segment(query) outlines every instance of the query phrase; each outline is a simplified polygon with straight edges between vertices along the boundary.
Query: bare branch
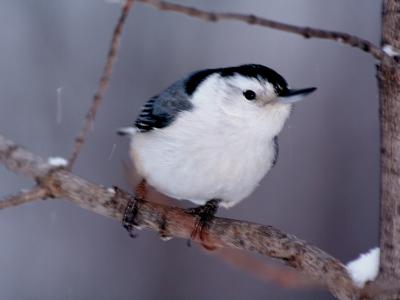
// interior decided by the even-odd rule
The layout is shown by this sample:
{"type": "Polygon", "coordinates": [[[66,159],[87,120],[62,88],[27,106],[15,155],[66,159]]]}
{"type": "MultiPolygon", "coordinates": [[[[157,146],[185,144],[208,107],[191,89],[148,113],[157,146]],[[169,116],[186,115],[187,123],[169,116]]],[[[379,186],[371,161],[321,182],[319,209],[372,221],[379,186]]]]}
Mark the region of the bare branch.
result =
{"type": "Polygon", "coordinates": [[[249,15],[237,13],[213,12],[204,10],[179,4],[156,0],[138,0],[143,3],[154,6],[158,9],[166,11],[171,11],[210,22],[215,22],[225,20],[239,21],[245,23],[287,32],[303,36],[305,38],[315,38],[335,41],[361,50],[370,54],[377,59],[389,61],[393,64],[398,64],[393,58],[389,56],[379,47],[373,43],[357,36],[342,32],[317,29],[318,28],[296,26],[264,18],[249,14],[249,15]]]}
{"type": "MultiPolygon", "coordinates": [[[[321,250],[292,235],[287,234],[271,226],[266,226],[249,222],[216,217],[208,231],[209,242],[219,248],[231,248],[256,252],[268,256],[279,259],[296,269],[302,271],[313,280],[322,281],[338,299],[354,299],[360,292],[354,285],[345,268],[339,261],[321,250]]],[[[107,217],[121,221],[128,203],[134,199],[133,195],[118,189],[108,189],[89,182],[61,168],[55,169],[36,156],[0,135],[0,162],[15,173],[38,179],[47,190],[51,191],[52,196],[65,199],[73,202],[81,207],[107,217]]],[[[186,213],[184,209],[144,201],[139,204],[140,208],[136,220],[141,227],[148,228],[175,237],[189,239],[196,220],[193,215],[186,213]]]]}
{"type": "MultiPolygon", "coordinates": [[[[400,282],[400,200],[399,196],[400,190],[400,100],[400,69],[389,65],[381,64],[377,70],[377,76],[379,91],[380,143],[380,247],[381,252],[380,259],[380,268],[378,278],[385,282],[392,280],[400,282]]],[[[400,49],[400,2],[396,0],[384,0],[382,3],[382,45],[390,45],[396,49],[400,49]]],[[[400,290],[391,294],[387,299],[400,299],[400,290]]],[[[383,296],[378,299],[384,299],[383,296]]]]}
{"type": "Polygon", "coordinates": [[[104,67],[103,72],[100,79],[99,85],[95,94],[91,105],[87,113],[85,118],[85,122],[83,127],[75,139],[74,149],[69,160],[68,169],[72,169],[73,166],[80,152],[89,131],[93,125],[97,112],[106,91],[108,87],[114,63],[116,59],[119,48],[122,33],[124,24],[127,17],[129,13],[130,9],[133,4],[133,0],[126,0],[124,5],[123,5],[121,14],[114,30],[109,51],[107,56],[106,63],[104,67]]]}
{"type": "Polygon", "coordinates": [[[3,209],[20,205],[45,198],[47,195],[47,190],[39,186],[37,186],[27,191],[23,191],[17,194],[5,197],[4,199],[0,201],[0,210],[3,209]]]}

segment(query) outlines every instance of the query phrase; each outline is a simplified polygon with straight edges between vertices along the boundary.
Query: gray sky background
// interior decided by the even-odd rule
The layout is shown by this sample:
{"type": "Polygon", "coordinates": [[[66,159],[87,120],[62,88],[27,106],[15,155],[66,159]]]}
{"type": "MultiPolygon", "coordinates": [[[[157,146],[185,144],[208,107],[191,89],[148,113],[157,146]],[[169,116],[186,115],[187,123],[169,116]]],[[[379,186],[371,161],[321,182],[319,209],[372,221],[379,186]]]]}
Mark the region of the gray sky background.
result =
{"type": "MultiPolygon", "coordinates": [[[[204,68],[236,65],[244,63],[260,63],[276,69],[295,87],[318,86],[318,91],[297,106],[280,137],[280,157],[277,165],[248,199],[228,211],[221,208],[219,215],[273,225],[302,238],[346,262],[378,244],[378,196],[379,168],[378,103],[374,60],[363,52],[328,41],[308,40],[289,34],[233,22],[207,23],[176,14],[158,11],[137,3],[128,19],[112,81],[92,132],[74,170],[86,179],[107,186],[117,185],[128,189],[121,162],[128,161],[128,142],[115,135],[116,129],[132,123],[144,101],[187,73],[204,68]]],[[[0,299],[245,299],[333,299],[327,292],[290,290],[260,281],[195,247],[188,248],[183,240],[162,241],[152,232],[141,232],[138,239],[132,240],[118,223],[86,211],[60,200],[34,203],[0,212],[0,299]]],[[[0,5],[0,129],[2,133],[41,156],[69,156],[73,139],[79,129],[98,82],[120,6],[103,0],[59,0],[3,0],[0,5]],[[57,122],[57,92],[61,88],[61,122],[57,122]]],[[[206,9],[250,13],[294,24],[350,32],[379,44],[380,19],[380,1],[371,0],[335,1],[301,0],[206,1],[180,1],[206,9]]],[[[0,167],[0,195],[5,195],[33,185],[0,167]]]]}

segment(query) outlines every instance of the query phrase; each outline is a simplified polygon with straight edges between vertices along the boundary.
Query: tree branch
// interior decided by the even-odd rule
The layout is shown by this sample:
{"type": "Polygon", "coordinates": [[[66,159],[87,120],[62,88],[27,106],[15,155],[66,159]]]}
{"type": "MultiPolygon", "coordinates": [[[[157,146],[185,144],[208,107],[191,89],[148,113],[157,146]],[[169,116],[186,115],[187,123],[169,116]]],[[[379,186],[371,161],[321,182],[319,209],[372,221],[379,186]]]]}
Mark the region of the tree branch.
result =
{"type": "MultiPolygon", "coordinates": [[[[400,69],[387,64],[381,64],[377,70],[380,104],[379,110],[380,118],[380,135],[381,139],[380,152],[381,175],[380,190],[380,247],[381,251],[380,260],[380,273],[378,278],[383,281],[393,280],[398,283],[400,279],[400,167],[400,69]]],[[[400,47],[400,2],[396,0],[383,0],[382,5],[382,45],[388,44],[397,49],[400,47]]],[[[400,290],[396,290],[390,297],[378,299],[400,299],[400,290]]]]}
{"type": "Polygon", "coordinates": [[[107,57],[106,61],[100,80],[97,90],[95,94],[91,105],[86,115],[84,125],[83,127],[75,139],[74,149],[69,160],[68,166],[67,168],[71,170],[74,164],[77,159],[89,131],[93,125],[97,112],[106,91],[108,87],[113,68],[114,63],[116,59],[119,48],[122,33],[124,24],[127,17],[129,13],[130,9],[133,4],[133,0],[126,0],[124,5],[123,5],[121,14],[114,30],[109,51],[107,57]]]}
{"type": "Polygon", "coordinates": [[[20,205],[45,198],[47,195],[47,191],[43,187],[37,186],[27,191],[23,191],[17,194],[5,197],[4,199],[0,201],[0,210],[3,209],[11,207],[20,205]]]}
{"type": "Polygon", "coordinates": [[[315,38],[335,41],[361,50],[370,54],[378,60],[384,60],[394,64],[398,64],[396,60],[388,55],[379,47],[370,41],[361,38],[357,36],[342,32],[317,29],[318,28],[296,26],[248,14],[217,12],[206,11],[200,9],[179,4],[156,0],[140,0],[138,1],[161,10],[175,12],[206,21],[212,22],[216,22],[224,20],[238,21],[252,25],[260,26],[291,33],[303,36],[305,38],[315,38]]]}
{"type": "MultiPolygon", "coordinates": [[[[271,226],[266,226],[249,222],[216,217],[208,231],[209,242],[220,248],[232,248],[256,252],[268,256],[279,259],[296,269],[303,272],[314,280],[324,283],[334,295],[340,299],[354,299],[360,292],[354,285],[348,274],[344,265],[334,258],[321,250],[292,235],[283,232],[271,226]]],[[[0,135],[0,160],[9,170],[36,180],[54,197],[63,198],[95,213],[121,221],[128,203],[135,200],[132,195],[117,188],[108,189],[89,182],[77,176],[62,168],[54,168],[45,161],[0,135]]],[[[144,201],[138,203],[139,207],[136,222],[142,227],[154,230],[170,236],[189,239],[196,220],[194,216],[186,213],[184,209],[144,201]]]]}

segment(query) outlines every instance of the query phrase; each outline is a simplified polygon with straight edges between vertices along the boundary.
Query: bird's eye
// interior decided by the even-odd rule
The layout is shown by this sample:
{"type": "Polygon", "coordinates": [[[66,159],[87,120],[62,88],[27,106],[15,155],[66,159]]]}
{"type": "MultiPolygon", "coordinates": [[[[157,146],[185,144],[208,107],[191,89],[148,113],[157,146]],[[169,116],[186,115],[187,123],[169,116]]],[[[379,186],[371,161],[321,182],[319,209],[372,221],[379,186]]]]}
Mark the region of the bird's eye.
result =
{"type": "Polygon", "coordinates": [[[247,100],[254,100],[256,97],[256,93],[254,91],[250,90],[247,90],[243,92],[243,94],[247,100]]]}

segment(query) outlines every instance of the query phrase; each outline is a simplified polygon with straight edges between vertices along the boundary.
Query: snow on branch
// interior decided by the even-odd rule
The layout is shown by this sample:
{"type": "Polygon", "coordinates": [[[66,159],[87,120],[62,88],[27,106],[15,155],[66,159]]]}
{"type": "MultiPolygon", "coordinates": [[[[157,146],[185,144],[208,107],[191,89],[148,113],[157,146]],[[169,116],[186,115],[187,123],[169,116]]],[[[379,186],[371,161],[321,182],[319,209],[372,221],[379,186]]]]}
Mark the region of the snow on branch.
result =
{"type": "Polygon", "coordinates": [[[374,280],[378,274],[379,269],[379,265],[380,251],[378,247],[372,249],[368,252],[360,255],[356,260],[350,261],[347,265],[347,269],[354,282],[358,287],[362,288],[366,282],[374,280]]]}
{"type": "Polygon", "coordinates": [[[391,45],[385,44],[382,48],[382,49],[385,53],[391,57],[393,57],[400,56],[400,51],[396,49],[391,45]]]}
{"type": "Polygon", "coordinates": [[[68,165],[68,161],[64,158],[60,157],[49,157],[48,159],[48,163],[53,166],[56,167],[64,167],[68,165]]]}

